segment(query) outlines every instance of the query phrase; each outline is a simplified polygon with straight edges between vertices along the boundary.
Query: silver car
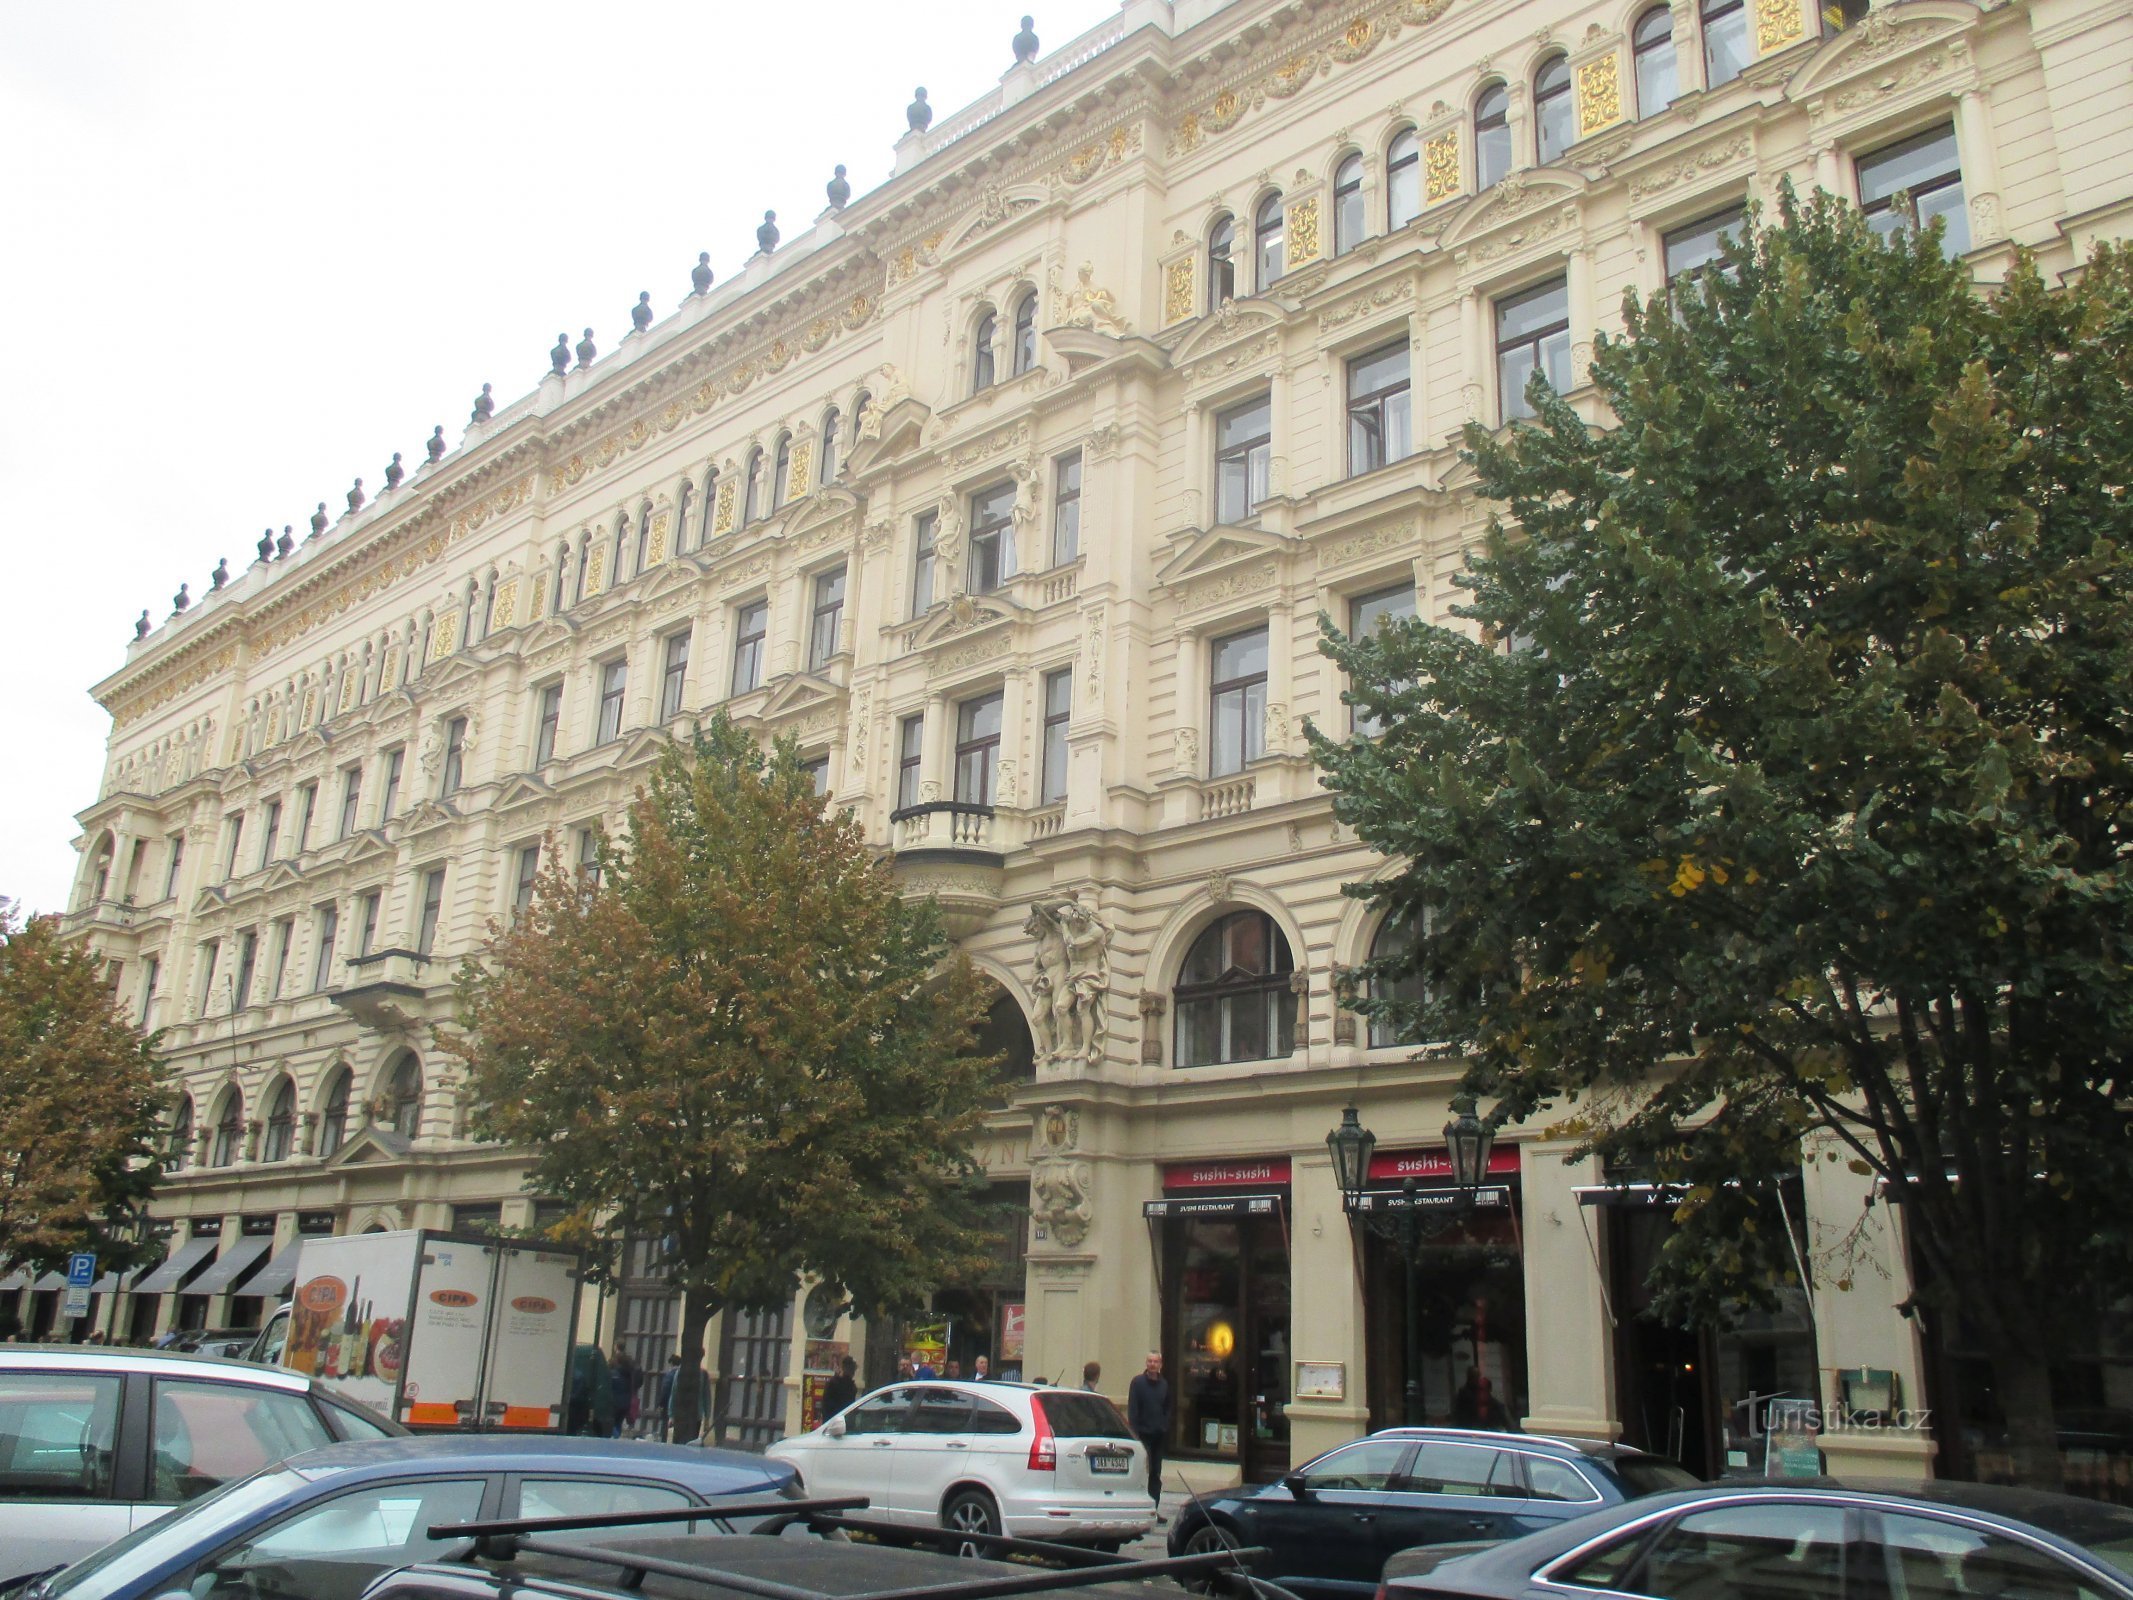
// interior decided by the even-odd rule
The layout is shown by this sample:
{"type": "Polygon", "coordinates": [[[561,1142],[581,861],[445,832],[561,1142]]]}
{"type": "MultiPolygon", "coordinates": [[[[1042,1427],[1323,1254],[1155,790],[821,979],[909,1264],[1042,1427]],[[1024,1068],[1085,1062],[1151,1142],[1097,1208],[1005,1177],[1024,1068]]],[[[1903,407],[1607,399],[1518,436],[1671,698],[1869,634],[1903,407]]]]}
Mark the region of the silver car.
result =
{"type": "Polygon", "coordinates": [[[232,1479],[335,1441],[399,1436],[405,1429],[323,1390],[309,1377],[243,1362],[118,1348],[0,1346],[0,1592],[28,1576],[74,1560],[232,1479]]]}

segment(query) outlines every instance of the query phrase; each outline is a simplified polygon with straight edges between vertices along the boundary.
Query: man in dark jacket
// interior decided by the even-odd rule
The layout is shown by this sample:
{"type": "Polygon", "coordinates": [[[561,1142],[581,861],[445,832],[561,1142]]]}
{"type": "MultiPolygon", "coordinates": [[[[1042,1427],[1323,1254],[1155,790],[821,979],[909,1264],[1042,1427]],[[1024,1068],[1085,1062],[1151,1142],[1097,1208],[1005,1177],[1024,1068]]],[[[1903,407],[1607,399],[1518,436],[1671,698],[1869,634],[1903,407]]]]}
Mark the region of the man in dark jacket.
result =
{"type": "MultiPolygon", "coordinates": [[[[1172,1400],[1170,1387],[1162,1374],[1163,1360],[1160,1352],[1152,1351],[1147,1354],[1144,1370],[1130,1382],[1127,1398],[1127,1419],[1130,1428],[1145,1448],[1148,1456],[1148,1486],[1151,1497],[1160,1506],[1164,1448],[1172,1423],[1172,1400]]],[[[1158,1509],[1158,1522],[1164,1520],[1158,1509]]]]}
{"type": "Polygon", "coordinates": [[[857,1361],[848,1356],[841,1361],[841,1370],[824,1384],[820,1397],[818,1421],[825,1421],[841,1413],[856,1401],[858,1392],[856,1383],[857,1361]]]}

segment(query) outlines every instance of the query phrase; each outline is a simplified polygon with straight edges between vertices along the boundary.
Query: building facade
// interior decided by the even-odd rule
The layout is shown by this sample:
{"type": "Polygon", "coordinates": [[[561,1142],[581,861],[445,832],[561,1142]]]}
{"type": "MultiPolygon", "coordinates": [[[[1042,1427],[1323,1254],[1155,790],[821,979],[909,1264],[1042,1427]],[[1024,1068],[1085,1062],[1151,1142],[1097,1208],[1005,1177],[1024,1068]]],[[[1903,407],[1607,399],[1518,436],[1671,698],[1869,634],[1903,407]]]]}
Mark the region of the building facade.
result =
{"type": "MultiPolygon", "coordinates": [[[[96,692],[114,722],[99,798],[83,812],[76,931],[103,947],[124,1005],[159,1029],[187,1090],[158,1217],[174,1231],[167,1266],[98,1303],[106,1319],[143,1329],[256,1316],[298,1231],[533,1222],[513,1154],[466,1140],[455,1065],[429,1046],[455,963],[527,894],[544,839],[580,860],[672,734],[718,705],[767,736],[789,734],[1001,992],[995,1025],[1028,1072],[978,1154],[1031,1220],[993,1284],[941,1306],[947,1348],[1070,1382],[1095,1358],[1113,1392],[1158,1348],[1179,1392],[1176,1450],[1194,1481],[1265,1475],[1401,1413],[1409,1356],[1427,1417],[1632,1438],[1713,1469],[1761,1461],[1761,1396],[1813,1400],[1878,1424],[1824,1431],[1831,1469],[1910,1470],[1961,1444],[1920,1417],[1955,1355],[1909,1318],[1901,1240],[1843,1165],[1813,1164],[1785,1201],[1808,1287],[1749,1326],[1677,1332],[1642,1314],[1641,1267],[1667,1223],[1533,1128],[1505,1130],[1478,1205],[1431,1209],[1410,1340],[1400,1253],[1349,1221],[1325,1142],[1348,1104],[1378,1136],[1373,1185],[1442,1190],[1453,1062],[1419,1060],[1339,1004],[1340,976],[1388,936],[1342,888],[1384,867],[1333,819],[1301,730],[1355,731],[1317,629],[1413,614],[1450,623],[1454,578],[1487,519],[1456,456],[1461,425],[1512,421],[1535,369],[1597,421],[1586,365],[1622,301],[1702,264],[1748,200],[1820,185],[1901,226],[1933,216],[1988,283],[2027,245],[2058,274],[2133,225],[2133,14],[2115,0],[1835,0],[1819,14],[1796,0],[1131,0],[1104,26],[1008,73],[986,99],[897,143],[894,176],[599,356],[477,414],[458,446],[140,638],[96,692]]],[[[727,1318],[717,1355],[736,1412],[766,1432],[799,1422],[803,1369],[864,1332],[806,1304],[727,1318]]],[[[674,1308],[642,1258],[598,1314],[660,1363],[674,1308]]],[[[2096,1363],[2112,1404],[2133,1404],[2125,1350],[2096,1363]]],[[[11,1280],[34,1318],[53,1290],[11,1280]]]]}

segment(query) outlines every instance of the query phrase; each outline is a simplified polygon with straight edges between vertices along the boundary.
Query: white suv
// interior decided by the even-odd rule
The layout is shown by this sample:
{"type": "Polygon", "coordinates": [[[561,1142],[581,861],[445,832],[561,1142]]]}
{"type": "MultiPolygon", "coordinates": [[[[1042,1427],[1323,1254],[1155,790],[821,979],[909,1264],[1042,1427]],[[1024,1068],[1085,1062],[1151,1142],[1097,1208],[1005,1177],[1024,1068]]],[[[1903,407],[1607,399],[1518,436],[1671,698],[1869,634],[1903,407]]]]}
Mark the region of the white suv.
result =
{"type": "Polygon", "coordinates": [[[812,1431],[771,1444],[765,1454],[794,1465],[811,1495],[868,1495],[871,1514],[898,1521],[932,1523],[969,1532],[1063,1540],[1114,1549],[1151,1529],[1156,1509],[1148,1494],[1146,1454],[1111,1401],[1094,1393],[1010,1383],[941,1381],[898,1384],[872,1392],[812,1431]]]}

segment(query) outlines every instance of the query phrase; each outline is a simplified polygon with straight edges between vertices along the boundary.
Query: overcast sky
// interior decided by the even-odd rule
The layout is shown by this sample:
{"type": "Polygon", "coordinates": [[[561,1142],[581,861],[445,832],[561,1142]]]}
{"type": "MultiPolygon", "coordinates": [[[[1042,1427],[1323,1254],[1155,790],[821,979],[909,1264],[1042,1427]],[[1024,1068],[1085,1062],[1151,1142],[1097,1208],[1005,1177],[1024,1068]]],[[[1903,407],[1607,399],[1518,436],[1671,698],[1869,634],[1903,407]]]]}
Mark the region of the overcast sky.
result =
{"type": "MultiPolygon", "coordinates": [[[[558,329],[615,347],[641,289],[664,317],[685,294],[700,249],[723,281],[745,261],[766,207],[792,238],[818,213],[835,162],[861,193],[885,179],[913,85],[924,84],[943,119],[998,83],[1021,12],[1014,1],[926,0],[921,5],[427,0],[292,4],[0,0],[0,333],[15,376],[0,387],[0,895],[33,910],[63,910],[76,870],[74,815],[94,801],[110,722],[87,690],[118,667],[142,607],[160,625],[182,579],[201,595],[220,556],[241,573],[264,526],[305,528],[318,500],[338,516],[355,476],[374,494],[395,449],[412,465],[437,422],[455,445],[482,381],[505,403],[534,387],[558,329]]],[[[1111,16],[1117,0],[1073,0],[1036,17],[1046,52],[1111,16]]]]}

